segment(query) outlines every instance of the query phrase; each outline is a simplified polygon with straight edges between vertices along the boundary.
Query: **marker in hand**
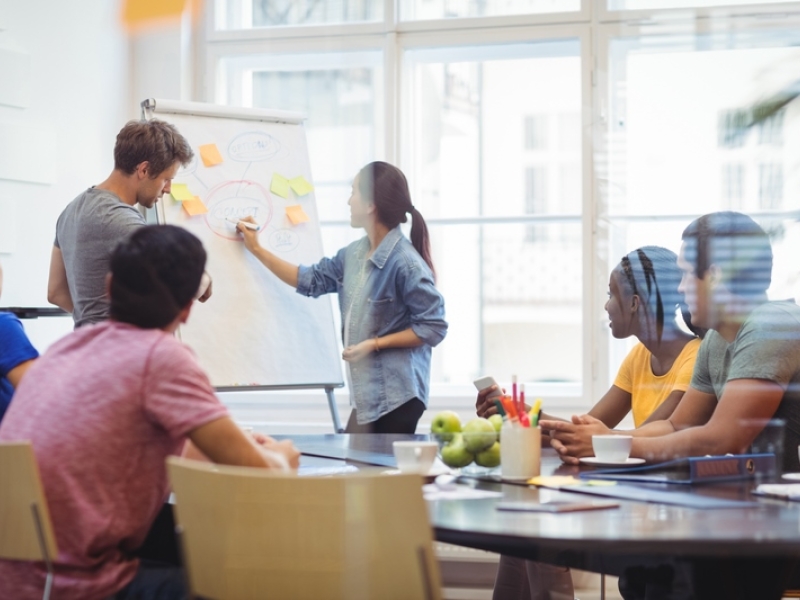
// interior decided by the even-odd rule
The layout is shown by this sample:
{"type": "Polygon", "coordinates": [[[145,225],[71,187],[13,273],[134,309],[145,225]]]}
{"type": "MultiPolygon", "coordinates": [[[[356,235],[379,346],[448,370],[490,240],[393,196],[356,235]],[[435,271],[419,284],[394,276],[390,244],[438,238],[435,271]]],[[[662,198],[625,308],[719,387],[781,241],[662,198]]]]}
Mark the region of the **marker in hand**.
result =
{"type": "Polygon", "coordinates": [[[237,224],[241,224],[245,227],[251,230],[258,231],[259,227],[257,224],[246,221],[244,221],[231,217],[227,217],[226,220],[232,223],[237,224]]]}

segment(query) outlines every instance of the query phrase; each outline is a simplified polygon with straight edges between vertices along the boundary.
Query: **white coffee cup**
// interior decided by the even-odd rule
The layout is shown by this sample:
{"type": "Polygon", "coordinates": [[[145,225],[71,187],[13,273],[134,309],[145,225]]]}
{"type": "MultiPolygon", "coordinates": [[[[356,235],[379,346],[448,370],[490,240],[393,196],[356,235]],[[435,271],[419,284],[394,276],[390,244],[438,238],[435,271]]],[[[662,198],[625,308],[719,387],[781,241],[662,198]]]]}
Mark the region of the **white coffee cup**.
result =
{"type": "Polygon", "coordinates": [[[617,462],[621,463],[627,460],[631,451],[633,437],[629,435],[592,435],[592,445],[595,456],[598,460],[606,462],[617,462]]]}
{"type": "Polygon", "coordinates": [[[397,467],[401,472],[427,474],[430,470],[436,457],[438,450],[438,443],[433,441],[395,441],[393,444],[393,450],[396,460],[397,467]]]}

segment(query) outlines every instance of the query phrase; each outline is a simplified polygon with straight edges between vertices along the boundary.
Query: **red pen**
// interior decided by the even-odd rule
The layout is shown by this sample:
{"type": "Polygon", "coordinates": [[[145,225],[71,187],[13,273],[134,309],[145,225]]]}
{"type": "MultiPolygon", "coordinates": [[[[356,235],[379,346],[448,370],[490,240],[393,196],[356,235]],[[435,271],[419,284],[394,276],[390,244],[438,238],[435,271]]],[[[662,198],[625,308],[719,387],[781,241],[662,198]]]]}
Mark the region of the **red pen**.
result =
{"type": "Polygon", "coordinates": [[[523,427],[530,427],[530,419],[526,410],[525,409],[525,393],[524,382],[520,386],[519,408],[520,422],[523,427]]]}
{"type": "Polygon", "coordinates": [[[512,374],[512,400],[516,411],[519,412],[518,396],[517,389],[517,376],[512,374]]]}

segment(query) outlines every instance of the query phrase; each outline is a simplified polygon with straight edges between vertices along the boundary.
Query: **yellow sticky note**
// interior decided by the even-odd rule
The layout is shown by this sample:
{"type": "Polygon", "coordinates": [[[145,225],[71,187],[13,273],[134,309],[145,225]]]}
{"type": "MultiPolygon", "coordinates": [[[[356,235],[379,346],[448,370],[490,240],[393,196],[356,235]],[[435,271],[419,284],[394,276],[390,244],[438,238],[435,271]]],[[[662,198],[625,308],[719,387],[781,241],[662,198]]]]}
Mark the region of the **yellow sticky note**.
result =
{"type": "Polygon", "coordinates": [[[603,480],[587,480],[583,483],[588,486],[594,486],[598,487],[607,486],[612,486],[617,484],[617,481],[603,480]]]}
{"type": "Polygon", "coordinates": [[[308,216],[303,209],[301,205],[294,205],[290,206],[286,206],[285,211],[287,216],[293,225],[297,225],[301,223],[309,221],[309,217],[308,216]]]}
{"type": "Polygon", "coordinates": [[[270,188],[270,191],[275,194],[284,198],[288,198],[289,196],[290,185],[288,179],[277,173],[274,172],[270,188]]]}
{"type": "Polygon", "coordinates": [[[581,482],[573,476],[538,476],[528,480],[528,484],[536,486],[556,488],[571,485],[577,485],[581,482]]]}
{"type": "Polygon", "coordinates": [[[217,147],[214,143],[199,146],[200,153],[204,166],[209,167],[223,163],[223,159],[217,147]]]}
{"type": "Polygon", "coordinates": [[[195,198],[194,194],[190,191],[187,184],[179,183],[171,183],[171,194],[175,200],[183,202],[184,201],[191,200],[195,198]]]}
{"type": "Polygon", "coordinates": [[[193,199],[182,202],[182,206],[188,215],[191,216],[200,215],[208,213],[208,209],[201,199],[198,197],[194,197],[193,199]]]}
{"type": "Polygon", "coordinates": [[[288,181],[291,187],[298,196],[303,196],[309,193],[314,190],[314,186],[307,181],[303,176],[298,176],[288,181]]]}

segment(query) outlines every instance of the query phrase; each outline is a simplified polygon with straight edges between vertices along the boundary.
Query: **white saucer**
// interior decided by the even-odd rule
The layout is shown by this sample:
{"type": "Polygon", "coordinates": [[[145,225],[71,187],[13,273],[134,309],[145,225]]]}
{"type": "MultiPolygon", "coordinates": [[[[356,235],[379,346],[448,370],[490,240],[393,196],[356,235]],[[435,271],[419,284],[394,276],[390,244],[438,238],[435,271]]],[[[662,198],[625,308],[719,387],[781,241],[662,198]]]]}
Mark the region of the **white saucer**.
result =
{"type": "Polygon", "coordinates": [[[586,457],[578,459],[581,463],[594,466],[615,467],[625,467],[639,465],[646,463],[645,459],[630,457],[624,461],[602,461],[595,457],[586,457]]]}
{"type": "Polygon", "coordinates": [[[782,475],[782,479],[794,481],[800,481],[800,473],[786,473],[782,475]]]}

